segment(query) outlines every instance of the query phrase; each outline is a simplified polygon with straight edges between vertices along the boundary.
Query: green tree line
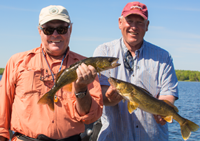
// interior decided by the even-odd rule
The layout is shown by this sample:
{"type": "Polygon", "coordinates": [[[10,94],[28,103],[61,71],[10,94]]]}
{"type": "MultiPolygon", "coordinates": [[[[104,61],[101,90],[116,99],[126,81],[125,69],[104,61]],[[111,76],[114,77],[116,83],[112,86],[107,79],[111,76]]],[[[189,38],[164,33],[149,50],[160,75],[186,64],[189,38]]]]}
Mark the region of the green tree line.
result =
{"type": "MultiPolygon", "coordinates": [[[[178,81],[200,81],[200,72],[198,71],[183,70],[176,70],[176,74],[178,79],[178,81]]],[[[2,75],[4,70],[4,68],[0,68],[0,75],[2,75]]]]}
{"type": "Polygon", "coordinates": [[[4,70],[4,68],[0,68],[0,75],[2,75],[4,70]]]}
{"type": "Polygon", "coordinates": [[[198,71],[183,70],[176,70],[176,74],[178,79],[178,81],[200,81],[200,72],[198,71]]]}

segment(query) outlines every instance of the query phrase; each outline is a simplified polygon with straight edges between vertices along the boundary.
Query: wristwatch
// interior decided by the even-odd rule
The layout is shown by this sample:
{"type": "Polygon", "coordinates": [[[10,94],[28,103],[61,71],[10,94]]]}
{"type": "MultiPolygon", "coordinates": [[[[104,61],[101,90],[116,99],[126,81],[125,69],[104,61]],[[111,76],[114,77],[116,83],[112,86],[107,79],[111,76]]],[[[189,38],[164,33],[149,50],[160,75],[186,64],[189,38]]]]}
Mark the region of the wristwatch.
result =
{"type": "Polygon", "coordinates": [[[87,90],[83,92],[75,93],[75,94],[77,98],[82,98],[87,94],[87,90]]]}

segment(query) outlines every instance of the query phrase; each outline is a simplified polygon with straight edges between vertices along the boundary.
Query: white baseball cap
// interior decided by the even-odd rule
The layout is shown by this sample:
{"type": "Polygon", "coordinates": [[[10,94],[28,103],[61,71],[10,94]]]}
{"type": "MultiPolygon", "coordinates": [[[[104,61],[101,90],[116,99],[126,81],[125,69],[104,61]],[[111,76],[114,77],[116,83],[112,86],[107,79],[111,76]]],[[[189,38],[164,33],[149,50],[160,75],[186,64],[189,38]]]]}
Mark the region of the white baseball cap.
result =
{"type": "Polygon", "coordinates": [[[50,21],[55,20],[59,20],[69,23],[71,23],[68,11],[63,6],[57,5],[52,5],[48,6],[42,9],[39,16],[39,25],[42,25],[50,21]]]}

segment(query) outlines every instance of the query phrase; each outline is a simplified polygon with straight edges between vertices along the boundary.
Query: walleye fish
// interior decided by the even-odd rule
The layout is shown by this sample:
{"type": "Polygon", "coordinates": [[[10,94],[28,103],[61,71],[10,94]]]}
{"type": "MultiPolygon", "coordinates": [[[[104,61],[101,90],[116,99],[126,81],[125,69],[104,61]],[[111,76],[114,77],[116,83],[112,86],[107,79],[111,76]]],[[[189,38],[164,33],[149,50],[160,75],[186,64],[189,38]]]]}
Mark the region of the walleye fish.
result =
{"type": "Polygon", "coordinates": [[[57,91],[64,86],[69,84],[77,80],[77,75],[76,70],[80,64],[85,63],[86,65],[90,65],[94,67],[99,74],[101,73],[99,72],[106,70],[114,68],[120,65],[118,62],[117,64],[118,58],[112,57],[91,57],[82,60],[71,65],[69,68],[61,70],[61,71],[56,74],[56,80],[55,84],[50,91],[45,94],[39,99],[38,104],[48,104],[51,110],[54,110],[54,97],[57,91]]]}
{"type": "Polygon", "coordinates": [[[125,100],[128,100],[128,105],[127,103],[128,110],[130,114],[136,109],[139,108],[144,111],[148,112],[155,115],[159,115],[165,120],[170,123],[171,123],[173,119],[177,121],[180,124],[181,132],[183,139],[186,140],[188,139],[192,131],[194,132],[198,130],[199,126],[193,122],[180,116],[178,113],[178,109],[172,104],[168,101],[165,101],[159,100],[155,98],[146,90],[133,84],[117,79],[110,77],[108,80],[109,82],[118,92],[125,100]]]}

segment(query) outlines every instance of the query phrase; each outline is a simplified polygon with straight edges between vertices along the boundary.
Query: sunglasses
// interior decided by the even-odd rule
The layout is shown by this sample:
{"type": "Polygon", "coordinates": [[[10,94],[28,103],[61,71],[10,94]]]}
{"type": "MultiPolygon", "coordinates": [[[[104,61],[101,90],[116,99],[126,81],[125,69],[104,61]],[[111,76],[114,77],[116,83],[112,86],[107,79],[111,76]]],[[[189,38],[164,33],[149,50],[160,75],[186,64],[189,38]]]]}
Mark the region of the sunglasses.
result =
{"type": "Polygon", "coordinates": [[[64,26],[53,28],[54,27],[50,27],[42,28],[40,25],[40,28],[43,32],[45,35],[52,35],[54,32],[56,30],[58,34],[66,34],[68,32],[68,28],[70,28],[70,26],[64,26]]]}

